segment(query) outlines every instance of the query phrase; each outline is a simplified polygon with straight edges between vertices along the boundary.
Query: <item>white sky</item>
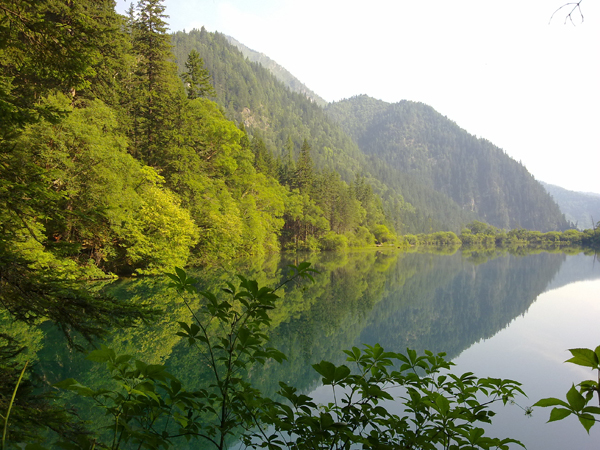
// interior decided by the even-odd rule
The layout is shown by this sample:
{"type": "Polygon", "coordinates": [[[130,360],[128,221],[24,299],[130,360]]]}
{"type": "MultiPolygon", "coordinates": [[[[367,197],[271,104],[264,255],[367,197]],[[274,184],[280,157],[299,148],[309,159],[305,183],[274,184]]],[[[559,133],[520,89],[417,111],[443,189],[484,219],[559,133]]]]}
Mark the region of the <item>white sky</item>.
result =
{"type": "MultiPolygon", "coordinates": [[[[574,25],[564,22],[567,10],[558,12],[550,24],[550,16],[565,0],[178,0],[165,0],[171,31],[203,27],[229,35],[278,62],[316,93],[331,102],[363,93],[390,103],[405,99],[427,103],[472,134],[486,138],[523,163],[536,178],[572,190],[600,193],[600,1],[588,0],[582,2],[584,22],[574,14],[574,25]]],[[[122,13],[128,8],[129,0],[117,0],[117,10],[122,13]]]]}

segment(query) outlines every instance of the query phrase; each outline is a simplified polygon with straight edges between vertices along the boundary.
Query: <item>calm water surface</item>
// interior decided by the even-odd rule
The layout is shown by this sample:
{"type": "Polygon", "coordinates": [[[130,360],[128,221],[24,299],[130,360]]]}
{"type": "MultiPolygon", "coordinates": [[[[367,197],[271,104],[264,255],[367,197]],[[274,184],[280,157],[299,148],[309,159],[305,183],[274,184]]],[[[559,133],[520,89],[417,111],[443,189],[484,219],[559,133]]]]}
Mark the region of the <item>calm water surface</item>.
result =
{"type": "MultiPolygon", "coordinates": [[[[492,252],[443,254],[364,252],[355,254],[327,254],[307,257],[321,273],[314,284],[292,287],[284,292],[280,306],[273,313],[272,344],[288,355],[288,361],[282,365],[273,364],[251,374],[252,382],[267,395],[274,395],[280,379],[326,402],[329,394],[310,365],[325,359],[340,365],[346,359],[342,351],[355,345],[380,343],[387,350],[401,351],[409,347],[419,350],[444,351],[457,365],[455,372],[473,371],[476,375],[509,378],[522,382],[529,398],[518,399],[521,406],[529,406],[542,397],[554,396],[562,398],[571,385],[591,376],[591,371],[562,362],[570,357],[567,348],[600,346],[600,262],[592,255],[541,252],[521,255],[492,252]]],[[[106,342],[120,353],[132,354],[149,362],[162,362],[191,389],[198,386],[205,374],[201,361],[175,334],[178,320],[189,321],[188,313],[162,279],[120,281],[108,289],[116,296],[143,298],[165,308],[165,314],[157,324],[145,329],[116,330],[106,342]]],[[[575,419],[546,425],[550,410],[538,408],[530,419],[515,405],[499,408],[490,435],[520,439],[530,449],[600,449],[600,424],[588,436],[575,419]]],[[[86,385],[94,385],[102,378],[97,367],[66,350],[58,334],[49,330],[38,353],[40,371],[51,381],[74,377],[86,385]]],[[[272,261],[248,276],[257,276],[262,284],[275,285],[282,275],[281,267],[292,261],[272,261]]],[[[215,291],[234,276],[230,273],[198,273],[206,289],[215,291]]]]}
{"type": "MultiPolygon", "coordinates": [[[[539,399],[552,396],[562,398],[572,384],[594,377],[591,370],[562,362],[571,357],[567,349],[581,347],[595,348],[600,342],[600,263],[594,256],[554,254],[540,254],[521,256],[504,256],[477,265],[454,257],[433,257],[435,267],[450,263],[457,271],[439,284],[432,276],[429,289],[420,302],[393,312],[393,304],[407,301],[401,289],[392,293],[372,311],[371,323],[354,343],[383,341],[389,349],[393,343],[387,334],[391,331],[380,323],[398,323],[395,347],[401,349],[406,346],[430,348],[448,352],[456,366],[453,370],[458,373],[473,372],[478,376],[492,376],[520,381],[528,397],[516,399],[522,407],[531,405],[539,399]],[[404,326],[422,319],[422,310],[428,310],[428,319],[416,327],[404,326]],[[427,309],[427,302],[436,306],[427,309]]],[[[489,430],[490,435],[520,439],[529,450],[546,449],[600,449],[600,428],[597,424],[588,436],[575,417],[570,417],[561,422],[546,424],[551,408],[536,408],[530,418],[516,405],[495,408],[497,413],[489,430]]],[[[311,394],[326,403],[332,398],[327,388],[317,387],[311,394]]]]}

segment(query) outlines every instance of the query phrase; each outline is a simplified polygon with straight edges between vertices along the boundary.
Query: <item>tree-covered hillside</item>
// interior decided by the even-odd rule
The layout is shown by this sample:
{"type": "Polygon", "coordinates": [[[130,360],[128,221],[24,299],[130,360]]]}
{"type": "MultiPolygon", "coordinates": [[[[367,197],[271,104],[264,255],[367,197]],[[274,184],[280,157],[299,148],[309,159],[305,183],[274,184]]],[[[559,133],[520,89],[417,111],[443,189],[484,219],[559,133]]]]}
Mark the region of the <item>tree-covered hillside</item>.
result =
{"type": "Polygon", "coordinates": [[[188,32],[178,32],[173,35],[174,52],[180,71],[185,71],[184,64],[190,51],[197,50],[212,76],[216,93],[215,101],[223,107],[228,117],[238,123],[243,123],[249,134],[260,138],[271,153],[282,160],[298,158],[303,140],[308,139],[312,149],[312,159],[317,170],[332,170],[338,173],[343,181],[350,183],[358,176],[363,176],[382,200],[388,222],[398,232],[424,232],[446,230],[460,231],[461,226],[477,217],[473,214],[463,210],[451,198],[419,182],[418,178],[408,177],[377,158],[371,158],[361,152],[357,145],[341,127],[328,117],[323,108],[302,94],[291,91],[267,69],[259,64],[250,61],[220,33],[210,33],[204,29],[188,32]],[[407,203],[402,195],[410,187],[412,200],[407,203]]]}
{"type": "Polygon", "coordinates": [[[319,105],[323,107],[327,105],[327,101],[326,101],[310,89],[287,70],[276,62],[263,53],[260,53],[249,48],[231,36],[226,36],[228,42],[238,48],[246,58],[253,62],[257,62],[262,66],[266,68],[288,87],[293,91],[304,95],[319,105]]]}
{"type": "Polygon", "coordinates": [[[214,100],[223,107],[228,118],[237,123],[243,123],[250,135],[260,137],[266,146],[274,155],[283,159],[286,155],[288,143],[292,141],[293,158],[298,157],[303,140],[307,139],[312,148],[312,159],[318,169],[326,167],[339,173],[344,181],[351,182],[365,163],[365,159],[358,147],[342,130],[327,117],[322,108],[307,99],[305,95],[291,91],[271,73],[259,64],[250,62],[235,46],[231,45],[225,35],[218,33],[211,33],[204,29],[188,32],[177,32],[172,35],[173,52],[181,73],[185,70],[184,64],[191,50],[197,50],[212,77],[216,93],[214,100]]]}
{"type": "Polygon", "coordinates": [[[297,160],[303,140],[308,139],[312,149],[311,157],[317,170],[334,170],[347,183],[362,175],[381,199],[389,225],[399,232],[428,232],[442,230],[460,231],[463,225],[477,218],[501,228],[524,227],[543,231],[565,229],[569,226],[553,201],[525,168],[487,141],[475,138],[429,107],[408,102],[392,105],[363,96],[330,105],[325,111],[304,94],[293,92],[266,68],[250,60],[237,48],[230,44],[231,38],[202,29],[175,33],[173,37],[174,51],[180,72],[184,70],[184,63],[190,50],[197,50],[212,76],[216,92],[215,101],[225,109],[227,117],[244,125],[251,136],[259,137],[275,158],[297,160]]]}
{"type": "MultiPolygon", "coordinates": [[[[326,123],[317,133],[295,123],[286,128],[278,121],[293,117],[273,110],[273,118],[262,140],[257,126],[249,136],[245,128],[227,118],[223,109],[208,97],[214,93],[210,75],[198,53],[185,54],[181,73],[177,72],[161,0],[140,0],[125,18],[115,13],[113,2],[83,1],[72,7],[53,0],[33,3],[15,0],[2,13],[0,77],[0,260],[4,261],[2,279],[23,280],[37,270],[70,280],[102,278],[115,274],[156,273],[175,266],[212,264],[247,256],[256,257],[286,249],[314,249],[371,245],[391,234],[381,199],[360,172],[361,151],[338,127],[330,134],[326,123]],[[266,146],[285,135],[284,158],[275,159],[266,146]],[[346,142],[349,150],[344,153],[339,142],[346,142]]],[[[217,96],[237,105],[239,98],[231,81],[245,75],[226,53],[241,54],[225,42],[214,60],[226,69],[217,73],[217,96]]],[[[278,90],[262,89],[261,83],[246,98],[254,108],[278,90]]],[[[326,115],[304,97],[305,104],[317,123],[326,115]]],[[[268,73],[264,80],[278,84],[268,73]]],[[[301,97],[284,89],[284,94],[301,97]]]]}
{"type": "MultiPolygon", "coordinates": [[[[471,135],[427,105],[408,101],[391,104],[364,96],[356,97],[331,104],[326,110],[358,144],[362,151],[369,155],[380,159],[393,168],[419,179],[437,192],[444,192],[464,210],[472,211],[484,221],[501,228],[524,228],[544,231],[565,229],[569,226],[556,204],[544,189],[522,165],[506,155],[503,151],[488,141],[471,135]]],[[[409,187],[403,193],[408,201],[412,201],[409,187]]]]}
{"type": "Polygon", "coordinates": [[[600,194],[571,191],[557,186],[541,182],[544,187],[557,203],[567,219],[575,225],[580,230],[590,229],[594,228],[596,223],[600,220],[600,194]]]}

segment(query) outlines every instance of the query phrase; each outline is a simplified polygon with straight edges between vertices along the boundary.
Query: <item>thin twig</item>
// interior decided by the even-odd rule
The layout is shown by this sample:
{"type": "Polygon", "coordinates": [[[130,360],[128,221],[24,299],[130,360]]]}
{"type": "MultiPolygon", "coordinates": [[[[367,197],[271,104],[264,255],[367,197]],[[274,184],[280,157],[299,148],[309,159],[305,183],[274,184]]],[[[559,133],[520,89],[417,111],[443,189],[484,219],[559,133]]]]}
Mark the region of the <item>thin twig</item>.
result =
{"type": "Polygon", "coordinates": [[[581,4],[583,0],[580,0],[576,2],[571,2],[564,4],[560,7],[556,9],[550,18],[549,22],[550,24],[554,16],[561,10],[570,6],[572,6],[571,11],[565,16],[564,25],[569,21],[574,25],[573,18],[573,14],[576,10],[578,12],[581,18],[581,21],[583,24],[584,18],[581,8],[581,4]]]}

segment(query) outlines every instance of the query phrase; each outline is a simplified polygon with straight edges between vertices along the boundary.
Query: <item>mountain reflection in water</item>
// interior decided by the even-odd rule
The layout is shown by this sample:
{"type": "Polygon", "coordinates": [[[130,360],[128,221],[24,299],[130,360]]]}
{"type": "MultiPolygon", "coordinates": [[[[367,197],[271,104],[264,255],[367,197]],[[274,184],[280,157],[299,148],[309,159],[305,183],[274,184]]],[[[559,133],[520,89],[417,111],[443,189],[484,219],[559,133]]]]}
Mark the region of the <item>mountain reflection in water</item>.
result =
{"type": "MultiPolygon", "coordinates": [[[[294,385],[301,391],[321,395],[320,378],[310,365],[326,359],[340,365],[346,359],[342,351],[356,345],[380,343],[386,350],[403,351],[407,348],[445,352],[458,363],[457,372],[472,371],[477,375],[511,378],[523,382],[529,398],[519,402],[525,407],[543,396],[563,397],[571,383],[589,375],[561,363],[570,356],[564,351],[573,347],[594,347],[600,344],[600,298],[600,265],[592,255],[542,252],[518,255],[497,251],[442,254],[366,251],[354,253],[324,253],[294,260],[275,259],[262,266],[246,269],[246,275],[257,278],[262,285],[276,285],[285,275],[285,265],[308,259],[319,272],[314,283],[288,286],[281,292],[280,306],[272,313],[271,344],[289,357],[282,365],[270,363],[248,374],[254,385],[268,396],[274,396],[280,380],[294,385]],[[553,336],[553,346],[533,345],[548,336],[553,336]],[[556,337],[573,335],[576,330],[581,339],[576,342],[556,337]],[[577,309],[586,307],[584,325],[577,309]],[[576,292],[568,289],[579,285],[589,286],[576,292]],[[555,390],[550,392],[538,389],[541,385],[555,390]],[[548,308],[560,315],[549,315],[548,308]],[[556,376],[566,366],[566,372],[556,376]]],[[[180,378],[189,390],[199,387],[208,375],[201,357],[175,334],[178,330],[177,321],[189,321],[188,312],[163,278],[145,278],[138,280],[123,280],[106,288],[115,296],[145,299],[166,310],[159,322],[147,327],[114,331],[105,344],[118,351],[154,363],[166,363],[173,374],[180,378]]],[[[533,419],[526,419],[517,407],[507,417],[503,410],[494,424],[492,435],[522,439],[530,450],[556,448],[597,448],[599,435],[593,428],[590,438],[576,420],[544,425],[550,410],[536,409],[533,419]],[[559,433],[563,439],[542,437],[559,433]],[[556,446],[558,442],[569,442],[566,447],[556,446]]],[[[85,385],[98,385],[104,374],[98,367],[69,351],[58,333],[50,328],[37,346],[38,368],[50,382],[73,377],[85,385]]],[[[190,271],[201,279],[203,289],[215,292],[228,281],[235,281],[234,270],[226,271],[190,271]]]]}

